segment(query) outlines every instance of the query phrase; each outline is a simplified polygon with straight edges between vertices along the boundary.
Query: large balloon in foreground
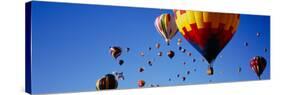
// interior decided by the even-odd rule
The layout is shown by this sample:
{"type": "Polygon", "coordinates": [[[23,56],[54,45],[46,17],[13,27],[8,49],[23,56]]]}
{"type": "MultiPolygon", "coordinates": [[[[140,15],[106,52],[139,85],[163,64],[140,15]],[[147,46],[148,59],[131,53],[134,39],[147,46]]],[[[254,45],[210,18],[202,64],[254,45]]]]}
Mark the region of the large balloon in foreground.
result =
{"type": "Polygon", "coordinates": [[[100,90],[111,89],[116,89],[118,87],[118,83],[114,75],[112,74],[108,74],[106,75],[100,79],[98,81],[97,79],[96,86],[96,90],[100,90]]]}
{"type": "Polygon", "coordinates": [[[138,87],[143,87],[145,85],[145,81],[143,80],[139,80],[138,83],[138,87]]]}
{"type": "Polygon", "coordinates": [[[169,45],[171,39],[176,35],[177,31],[177,27],[175,23],[174,17],[172,15],[168,14],[163,14],[159,16],[158,16],[155,21],[155,26],[157,30],[160,34],[163,38],[164,37],[165,40],[168,45],[169,45]]]}
{"type": "Polygon", "coordinates": [[[260,79],[260,77],[263,72],[265,68],[267,63],[265,58],[261,56],[256,56],[252,58],[250,62],[250,66],[254,72],[255,72],[259,79],[260,79]]]}
{"type": "Polygon", "coordinates": [[[196,11],[184,10],[174,10],[175,17],[177,26],[179,31],[190,44],[200,52],[202,56],[204,56],[207,61],[211,66],[212,63],[220,52],[227,44],[231,39],[237,30],[237,28],[239,24],[240,19],[240,15],[238,14],[223,13],[205,12],[196,11]]]}
{"type": "Polygon", "coordinates": [[[167,54],[170,59],[172,59],[174,57],[175,53],[174,52],[170,50],[170,52],[169,50],[167,54]]]}
{"type": "Polygon", "coordinates": [[[112,56],[113,57],[116,59],[121,55],[122,51],[123,50],[119,47],[115,46],[111,47],[110,48],[110,53],[112,56]]]}

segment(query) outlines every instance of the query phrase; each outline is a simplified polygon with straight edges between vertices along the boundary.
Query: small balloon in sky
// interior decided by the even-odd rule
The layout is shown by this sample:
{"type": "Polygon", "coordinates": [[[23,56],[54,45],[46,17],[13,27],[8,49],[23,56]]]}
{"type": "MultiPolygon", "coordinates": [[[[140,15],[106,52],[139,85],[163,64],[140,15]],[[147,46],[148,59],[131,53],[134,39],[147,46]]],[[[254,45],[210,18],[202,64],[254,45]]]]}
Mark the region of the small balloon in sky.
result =
{"type": "Polygon", "coordinates": [[[194,57],[192,61],[194,64],[196,61],[196,59],[194,57]]]}
{"type": "Polygon", "coordinates": [[[266,48],[264,48],[264,52],[267,52],[269,50],[266,48]]]}
{"type": "Polygon", "coordinates": [[[145,85],[145,81],[143,80],[139,80],[138,83],[138,87],[144,87],[145,85]]]}
{"type": "Polygon", "coordinates": [[[182,41],[179,37],[177,44],[177,45],[181,45],[182,41]]]}
{"type": "Polygon", "coordinates": [[[178,79],[180,76],[180,74],[177,74],[178,79]]]}
{"type": "Polygon", "coordinates": [[[248,47],[248,42],[244,42],[244,46],[248,47]]]}
{"type": "Polygon", "coordinates": [[[190,73],[189,69],[187,72],[187,75],[191,74],[190,73]]]}
{"type": "Polygon", "coordinates": [[[119,63],[120,66],[124,64],[124,60],[120,59],[118,63],[119,63]]]}
{"type": "Polygon", "coordinates": [[[169,50],[167,54],[170,59],[172,59],[174,57],[175,53],[174,52],[170,50],[170,52],[169,50]]]}
{"type": "Polygon", "coordinates": [[[148,66],[152,66],[152,61],[150,60],[149,59],[147,63],[150,65],[148,66]]]}
{"type": "Polygon", "coordinates": [[[253,57],[250,61],[250,65],[251,69],[255,72],[259,79],[262,79],[260,78],[263,72],[264,71],[267,64],[266,59],[264,57],[260,56],[257,56],[253,57]]]}
{"type": "Polygon", "coordinates": [[[140,52],[140,56],[144,56],[144,52],[140,52]]]}
{"type": "Polygon", "coordinates": [[[261,33],[259,32],[257,32],[256,35],[258,37],[260,37],[261,33]]]}
{"type": "Polygon", "coordinates": [[[129,52],[130,50],[130,48],[126,48],[126,51],[129,52]]]}
{"type": "Polygon", "coordinates": [[[162,52],[161,51],[157,53],[158,56],[162,56],[162,52]]]}
{"type": "Polygon", "coordinates": [[[178,49],[181,51],[182,49],[181,45],[178,49]]]}
{"type": "Polygon", "coordinates": [[[151,51],[151,49],[153,48],[149,47],[149,51],[151,51]]]}
{"type": "Polygon", "coordinates": [[[155,46],[158,50],[160,48],[160,44],[158,43],[157,42],[155,46]]]}
{"type": "Polygon", "coordinates": [[[182,77],[182,80],[185,81],[186,79],[186,77],[182,77]]]}
{"type": "Polygon", "coordinates": [[[121,48],[117,46],[110,47],[110,51],[109,49],[111,56],[112,54],[112,58],[113,57],[116,59],[121,55],[122,51],[122,49],[121,48]]]}
{"type": "Polygon", "coordinates": [[[145,70],[143,69],[145,68],[141,67],[139,68],[139,72],[143,72],[145,70]]]}
{"type": "Polygon", "coordinates": [[[190,52],[189,51],[188,56],[192,56],[192,53],[190,52]]]}
{"type": "Polygon", "coordinates": [[[239,74],[242,70],[242,68],[240,66],[238,69],[239,74]]]}

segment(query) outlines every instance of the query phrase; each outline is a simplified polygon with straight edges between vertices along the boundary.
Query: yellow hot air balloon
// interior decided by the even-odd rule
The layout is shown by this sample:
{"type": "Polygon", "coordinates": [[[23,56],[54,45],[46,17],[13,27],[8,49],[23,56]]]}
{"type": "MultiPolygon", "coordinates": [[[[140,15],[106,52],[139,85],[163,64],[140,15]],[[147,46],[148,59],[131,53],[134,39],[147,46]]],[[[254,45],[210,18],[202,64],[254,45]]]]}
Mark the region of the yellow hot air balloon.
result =
{"type": "Polygon", "coordinates": [[[231,39],[237,30],[237,28],[239,24],[240,19],[240,15],[238,14],[225,13],[205,12],[198,11],[184,10],[174,10],[176,24],[178,28],[179,31],[190,44],[200,52],[203,57],[207,60],[210,65],[212,65],[212,63],[220,52],[226,45],[231,39]]]}

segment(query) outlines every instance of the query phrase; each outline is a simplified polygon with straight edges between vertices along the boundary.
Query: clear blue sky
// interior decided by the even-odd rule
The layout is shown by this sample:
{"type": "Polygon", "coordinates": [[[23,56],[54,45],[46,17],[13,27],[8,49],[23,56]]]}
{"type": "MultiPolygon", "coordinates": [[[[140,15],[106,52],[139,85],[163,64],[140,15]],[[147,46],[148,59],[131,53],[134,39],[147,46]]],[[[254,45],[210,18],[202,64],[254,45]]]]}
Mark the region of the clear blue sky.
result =
{"type": "Polygon", "coordinates": [[[170,46],[166,45],[164,39],[159,35],[154,26],[154,21],[156,17],[163,13],[172,13],[172,10],[166,10],[139,8],[117,7],[89,5],[70,4],[37,2],[33,2],[32,9],[32,87],[33,93],[47,93],[64,92],[87,91],[91,91],[95,90],[96,80],[108,73],[115,71],[120,71],[124,72],[125,80],[119,82],[118,89],[131,88],[137,88],[137,81],[141,79],[145,80],[147,84],[157,84],[163,86],[210,83],[209,79],[213,81],[211,83],[222,82],[226,82],[250,80],[258,80],[257,75],[250,69],[249,62],[251,58],[258,55],[266,58],[268,64],[264,72],[261,77],[263,79],[270,79],[270,17],[266,16],[246,15],[242,14],[238,30],[231,41],[221,52],[214,63],[215,74],[209,77],[206,73],[208,63],[200,61],[203,57],[178,33],[173,39],[170,46]],[[120,67],[108,52],[109,47],[114,45],[124,48],[128,47],[132,49],[129,53],[123,52],[119,58],[126,62],[120,67]],[[187,51],[192,52],[192,56],[190,57],[180,52],[176,43],[178,38],[183,39],[182,45],[187,51]],[[171,60],[165,55],[168,50],[175,50],[175,57],[171,60]],[[176,77],[177,73],[188,78],[183,82],[181,78],[176,77]],[[149,59],[153,60],[153,66],[151,67],[146,63],[149,59]],[[161,58],[156,55],[158,51],[165,52],[161,58]],[[137,72],[139,67],[144,67],[145,71],[142,73],[137,72]],[[145,57],[140,57],[138,53],[142,51],[145,51],[145,57]],[[155,48],[157,42],[161,44],[160,50],[155,48]],[[262,34],[259,38],[255,35],[258,31],[262,34]],[[238,73],[238,67],[242,67],[242,72],[238,73]],[[243,42],[248,42],[249,46],[245,47],[243,42]],[[196,63],[191,62],[193,58],[197,59],[196,63]],[[185,74],[189,70],[191,71],[190,75],[185,74]],[[151,51],[147,51],[149,47],[153,47],[151,51]],[[264,52],[264,48],[268,48],[268,52],[264,52]],[[187,62],[187,65],[183,65],[182,62],[187,62]],[[167,80],[171,78],[171,83],[167,80]],[[195,73],[193,69],[197,70],[195,73]]]}

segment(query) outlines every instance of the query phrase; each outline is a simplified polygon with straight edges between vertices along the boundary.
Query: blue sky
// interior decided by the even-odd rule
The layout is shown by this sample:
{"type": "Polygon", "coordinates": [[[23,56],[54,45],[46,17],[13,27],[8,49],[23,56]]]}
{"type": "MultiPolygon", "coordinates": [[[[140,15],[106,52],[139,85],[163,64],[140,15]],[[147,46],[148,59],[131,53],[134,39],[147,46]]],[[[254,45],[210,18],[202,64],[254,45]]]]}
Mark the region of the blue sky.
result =
{"type": "Polygon", "coordinates": [[[263,79],[270,79],[270,16],[241,15],[240,24],[236,33],[227,46],[222,50],[217,58],[214,62],[215,75],[209,76],[205,73],[209,64],[201,61],[202,57],[196,49],[191,46],[179,33],[172,39],[170,47],[166,45],[164,40],[155,29],[154,25],[154,21],[156,17],[163,13],[172,13],[172,10],[166,10],[139,8],[118,7],[104,6],[71,4],[38,2],[33,2],[32,9],[32,87],[33,93],[48,93],[63,92],[86,91],[94,91],[96,80],[108,73],[115,71],[120,71],[124,72],[125,80],[119,81],[118,89],[131,88],[137,88],[137,81],[141,79],[146,81],[147,84],[158,84],[162,86],[209,83],[209,79],[213,81],[210,83],[222,82],[242,81],[247,80],[258,80],[257,76],[251,69],[249,65],[250,59],[255,56],[262,56],[266,58],[268,64],[264,72],[261,77],[263,79]],[[124,51],[127,47],[131,48],[130,52],[123,52],[119,58],[126,62],[121,66],[113,59],[109,53],[109,46],[121,46],[124,51]],[[193,52],[191,58],[185,54],[180,52],[176,44],[179,37],[183,40],[182,45],[189,52],[193,52]],[[173,50],[176,56],[170,60],[166,55],[167,50],[173,50]],[[176,77],[177,74],[187,77],[186,81],[176,77]],[[143,73],[139,73],[137,69],[144,66],[145,70],[143,73]],[[150,67],[147,63],[148,60],[153,60],[153,66],[150,67]],[[155,48],[156,43],[162,44],[159,50],[155,48]],[[162,57],[156,55],[160,51],[164,53],[162,57]],[[138,56],[141,51],[145,53],[144,57],[138,56]],[[242,67],[242,72],[238,73],[238,67],[242,67]],[[249,46],[245,47],[243,42],[248,42],[249,46]],[[260,37],[255,36],[257,32],[261,33],[260,37]],[[191,62],[193,58],[197,59],[196,63],[191,62]],[[268,48],[268,52],[264,52],[264,48],[268,48]],[[190,75],[185,74],[190,69],[190,75]],[[153,47],[151,51],[148,50],[149,47],[153,47]],[[187,62],[187,65],[183,65],[183,62],[187,62]],[[167,81],[170,77],[173,81],[167,81]],[[196,68],[196,72],[192,71],[196,68]]]}

